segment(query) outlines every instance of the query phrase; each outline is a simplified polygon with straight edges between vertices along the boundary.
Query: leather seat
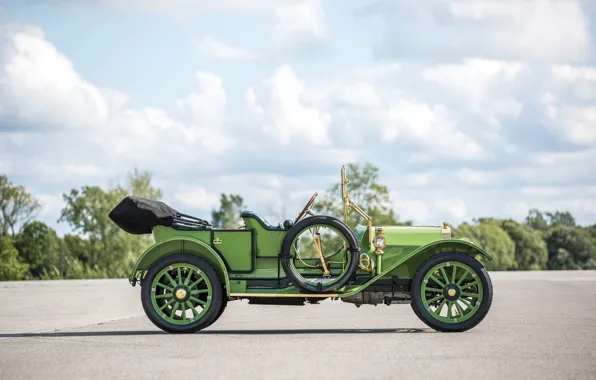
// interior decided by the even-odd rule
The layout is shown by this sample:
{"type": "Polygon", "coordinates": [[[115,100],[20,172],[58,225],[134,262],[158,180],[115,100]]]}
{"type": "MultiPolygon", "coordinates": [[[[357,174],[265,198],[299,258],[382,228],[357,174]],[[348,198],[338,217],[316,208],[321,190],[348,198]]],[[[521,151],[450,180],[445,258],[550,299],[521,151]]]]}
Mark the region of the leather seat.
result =
{"type": "Polygon", "coordinates": [[[252,211],[243,211],[240,215],[241,218],[246,219],[253,219],[257,221],[259,225],[266,230],[275,231],[284,231],[289,229],[293,224],[291,220],[284,221],[284,225],[279,225],[275,226],[268,223],[259,215],[252,211]]]}

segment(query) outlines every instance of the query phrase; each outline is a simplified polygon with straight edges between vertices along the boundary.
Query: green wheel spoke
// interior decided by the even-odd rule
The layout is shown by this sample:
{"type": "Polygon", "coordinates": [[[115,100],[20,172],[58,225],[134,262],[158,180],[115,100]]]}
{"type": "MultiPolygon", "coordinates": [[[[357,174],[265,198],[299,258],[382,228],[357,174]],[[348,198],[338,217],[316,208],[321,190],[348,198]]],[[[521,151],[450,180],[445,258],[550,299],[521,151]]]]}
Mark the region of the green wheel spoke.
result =
{"type": "Polygon", "coordinates": [[[472,309],[475,307],[467,300],[462,298],[458,299],[463,302],[468,308],[472,309]]]}
{"type": "Polygon", "coordinates": [[[445,270],[441,265],[440,270],[441,274],[442,274],[445,281],[445,284],[449,284],[449,279],[445,270]]]}
{"type": "Polygon", "coordinates": [[[209,291],[209,289],[202,289],[200,290],[193,290],[191,291],[191,295],[201,294],[204,293],[208,293],[209,291]]]}
{"type": "Polygon", "coordinates": [[[187,321],[186,312],[186,303],[181,303],[180,307],[181,305],[182,317],[183,321],[187,321]]]}
{"type": "Polygon", "coordinates": [[[174,287],[176,287],[178,285],[176,281],[172,278],[170,274],[166,271],[165,274],[166,278],[167,277],[170,282],[170,284],[174,287]]]}
{"type": "Polygon", "coordinates": [[[173,307],[171,312],[170,314],[170,318],[174,318],[175,314],[178,309],[179,305],[179,302],[175,302],[174,307],[173,307]]]}
{"type": "Polygon", "coordinates": [[[191,300],[199,304],[204,306],[205,304],[206,306],[206,302],[203,301],[195,297],[191,296],[190,299],[191,300]]]}
{"type": "Polygon", "coordinates": [[[478,298],[479,296],[479,294],[473,293],[462,292],[461,295],[462,296],[467,297],[478,298]]]}
{"type": "Polygon", "coordinates": [[[442,310],[443,306],[446,302],[446,299],[444,299],[439,305],[436,310],[430,312],[436,315],[438,317],[440,317],[440,314],[442,310]]]}
{"type": "Polygon", "coordinates": [[[436,282],[439,286],[443,287],[447,286],[444,283],[439,280],[433,275],[431,275],[430,278],[431,279],[436,282]]]}
{"type": "Polygon", "coordinates": [[[174,263],[163,268],[153,277],[151,285],[151,303],[153,308],[162,319],[169,324],[178,325],[188,325],[193,323],[203,316],[206,311],[211,307],[213,301],[212,297],[213,285],[210,279],[202,270],[202,268],[192,264],[183,262],[181,263],[174,263]],[[183,287],[187,292],[189,298],[182,301],[177,299],[174,290],[180,287],[183,287]],[[201,289],[196,288],[200,283],[201,289]]]}
{"type": "Polygon", "coordinates": [[[157,281],[156,286],[158,286],[167,290],[172,291],[173,289],[173,288],[159,282],[158,283],[157,281]]]}
{"type": "Polygon", "coordinates": [[[424,307],[423,311],[430,317],[440,322],[451,324],[457,324],[462,323],[474,317],[482,304],[485,290],[481,281],[482,273],[480,273],[464,262],[454,259],[452,260],[439,262],[427,270],[424,276],[421,286],[418,290],[424,307]],[[459,295],[457,299],[450,296],[446,296],[442,293],[449,288],[453,287],[459,295]],[[439,304],[437,308],[432,307],[431,304],[439,304]],[[445,313],[442,311],[445,306],[447,309],[445,313]]]}
{"type": "Polygon", "coordinates": [[[189,286],[190,289],[191,287],[191,289],[200,283],[205,279],[201,276],[200,278],[189,286]]]}
{"type": "Polygon", "coordinates": [[[190,282],[193,272],[192,270],[189,270],[188,275],[185,280],[184,283],[185,287],[186,285],[187,287],[190,282]]]}
{"type": "Polygon", "coordinates": [[[460,318],[464,316],[464,314],[463,310],[459,304],[459,302],[457,301],[455,301],[455,305],[458,312],[458,317],[460,317],[460,318]]]}
{"type": "Polygon", "coordinates": [[[169,300],[163,305],[158,309],[161,311],[162,311],[167,307],[173,302],[175,301],[172,299],[170,300],[169,300]]]}
{"type": "Polygon", "coordinates": [[[437,301],[444,298],[444,296],[442,295],[438,295],[440,296],[437,296],[427,301],[428,305],[429,304],[433,302],[437,301]]]}
{"type": "Polygon", "coordinates": [[[188,307],[192,310],[193,316],[193,317],[197,317],[199,314],[196,310],[194,305],[189,301],[186,302],[187,307],[188,307]]]}
{"type": "Polygon", "coordinates": [[[457,282],[456,285],[459,286],[461,285],[462,281],[466,278],[469,273],[466,269],[464,273],[457,282]]]}
{"type": "Polygon", "coordinates": [[[471,282],[466,284],[467,285],[461,286],[460,290],[462,290],[463,292],[463,290],[475,285],[478,285],[478,282],[476,281],[471,282]]]}

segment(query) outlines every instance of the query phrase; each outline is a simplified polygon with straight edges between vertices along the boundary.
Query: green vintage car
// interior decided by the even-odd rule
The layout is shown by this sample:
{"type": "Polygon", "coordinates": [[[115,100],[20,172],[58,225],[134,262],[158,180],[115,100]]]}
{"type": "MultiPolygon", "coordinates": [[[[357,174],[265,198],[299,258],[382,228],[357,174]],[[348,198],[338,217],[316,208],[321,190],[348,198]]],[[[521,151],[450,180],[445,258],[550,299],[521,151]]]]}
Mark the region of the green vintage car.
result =
{"type": "Polygon", "coordinates": [[[208,327],[220,317],[229,301],[246,299],[250,305],[302,305],[330,299],[361,305],[396,304],[410,303],[415,314],[426,324],[437,331],[458,332],[468,330],[480,323],[489,311],[493,296],[491,279],[479,259],[492,260],[491,256],[480,247],[467,240],[452,238],[449,223],[439,226],[375,226],[372,219],[349,197],[345,167],[341,167],[341,175],[344,221],[331,216],[317,215],[311,210],[318,193],[313,195],[295,220],[286,220],[282,225],[271,225],[254,212],[246,211],[240,214],[244,224],[235,228],[215,228],[208,222],[179,212],[163,203],[133,196],[124,198],[108,215],[122,229],[133,234],[152,234],[156,242],[142,254],[132,269],[129,279],[132,285],[140,284],[142,305],[149,319],[159,328],[170,333],[191,333],[208,327]],[[350,228],[346,223],[349,214],[356,211],[367,223],[350,228]]]}

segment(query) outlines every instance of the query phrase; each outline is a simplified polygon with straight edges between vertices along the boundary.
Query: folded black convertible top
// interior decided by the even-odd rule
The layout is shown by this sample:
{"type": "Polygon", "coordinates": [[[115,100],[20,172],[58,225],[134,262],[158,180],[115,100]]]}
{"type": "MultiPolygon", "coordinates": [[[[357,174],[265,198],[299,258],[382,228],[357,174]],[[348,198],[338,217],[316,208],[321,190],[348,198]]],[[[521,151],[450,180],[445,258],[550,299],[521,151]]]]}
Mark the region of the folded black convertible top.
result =
{"type": "Polygon", "coordinates": [[[108,214],[109,218],[123,230],[131,234],[151,234],[154,227],[160,225],[178,229],[193,230],[205,229],[211,227],[211,224],[204,220],[181,213],[162,202],[135,196],[127,196],[108,214]]]}

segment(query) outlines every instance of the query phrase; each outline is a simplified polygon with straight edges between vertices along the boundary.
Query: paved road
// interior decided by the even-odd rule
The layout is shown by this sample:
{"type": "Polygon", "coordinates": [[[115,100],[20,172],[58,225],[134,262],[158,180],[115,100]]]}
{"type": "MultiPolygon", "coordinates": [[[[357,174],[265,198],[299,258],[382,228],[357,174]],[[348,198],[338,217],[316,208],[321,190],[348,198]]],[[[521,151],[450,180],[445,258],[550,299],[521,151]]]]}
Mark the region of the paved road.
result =
{"type": "Polygon", "coordinates": [[[432,332],[416,318],[408,305],[354,307],[350,304],[329,301],[304,307],[250,306],[243,302],[231,302],[222,318],[210,328],[194,335],[168,335],[155,328],[143,314],[139,298],[139,288],[131,288],[125,280],[0,283],[0,379],[142,379],[147,378],[260,379],[392,379],[558,379],[596,379],[596,272],[567,272],[523,273],[492,273],[495,290],[493,308],[483,323],[467,333],[448,334],[432,332]]]}

